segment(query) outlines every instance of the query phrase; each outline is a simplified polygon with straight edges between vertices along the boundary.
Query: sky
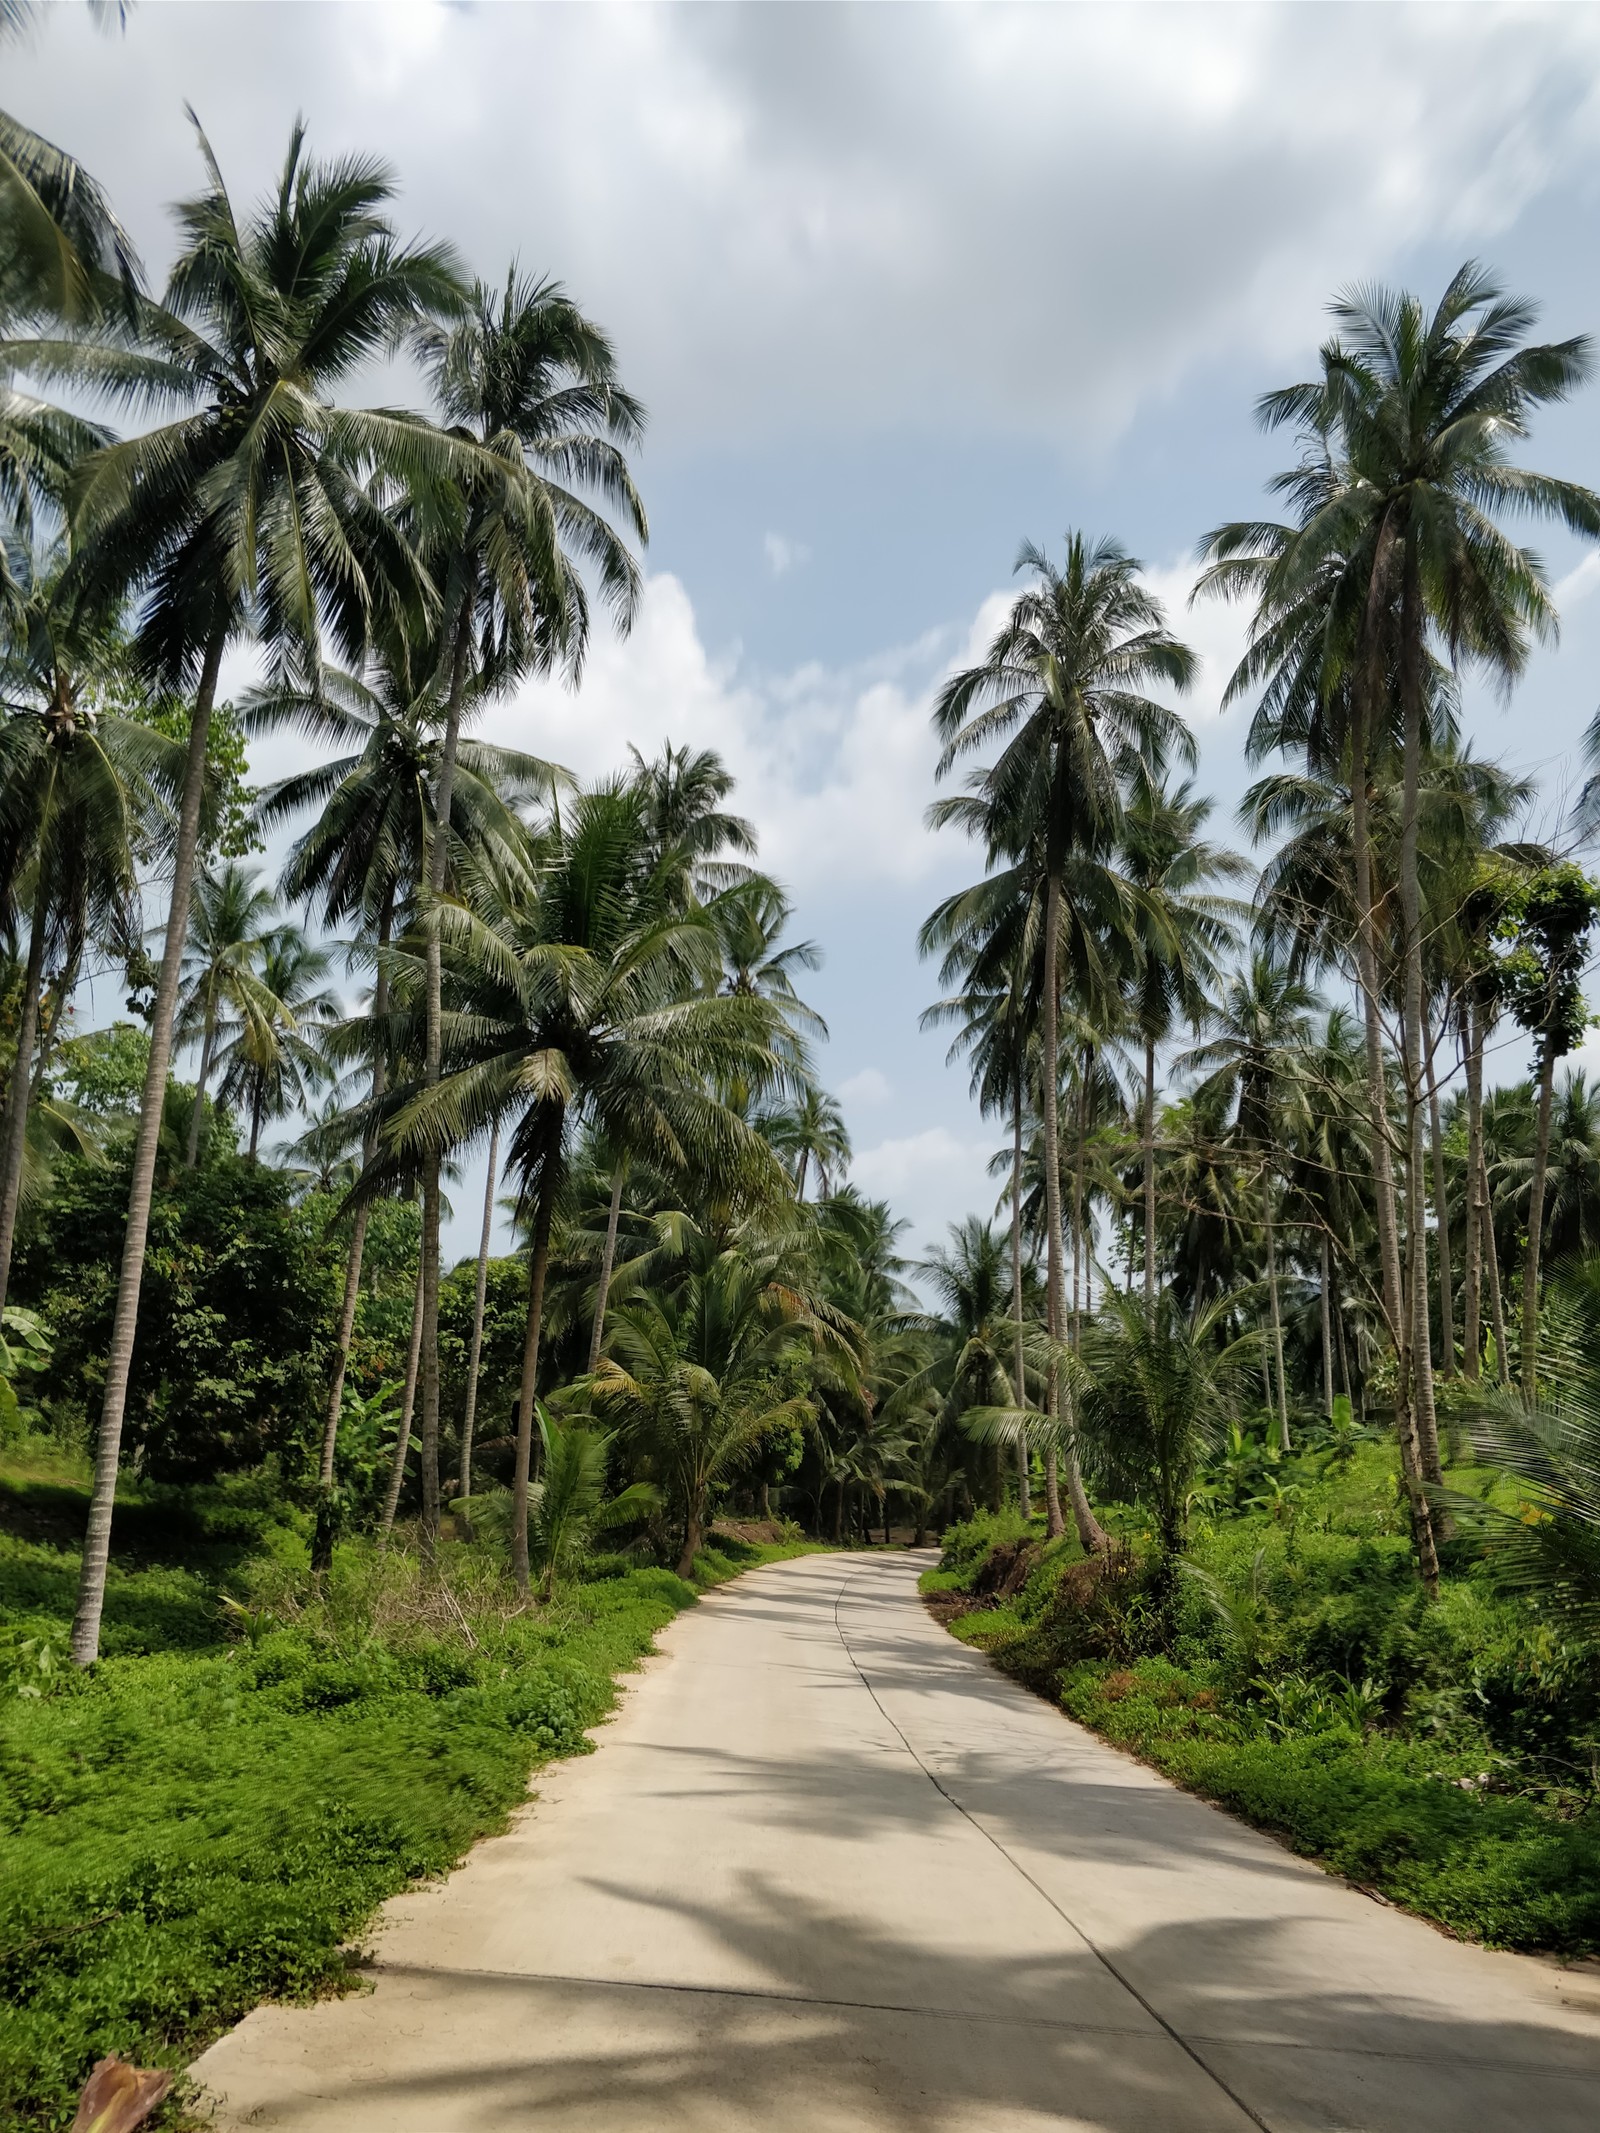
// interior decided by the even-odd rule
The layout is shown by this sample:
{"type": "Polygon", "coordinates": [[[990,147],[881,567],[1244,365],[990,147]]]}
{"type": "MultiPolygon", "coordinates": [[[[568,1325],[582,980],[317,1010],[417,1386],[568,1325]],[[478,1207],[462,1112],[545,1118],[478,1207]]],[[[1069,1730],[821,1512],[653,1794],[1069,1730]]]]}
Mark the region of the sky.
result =
{"type": "MultiPolygon", "coordinates": [[[[1218,522],[1258,514],[1285,445],[1255,427],[1254,399],[1312,368],[1333,293],[1356,282],[1400,283],[1432,298],[1467,256],[1538,302],[1550,336],[1600,329],[1594,238],[1600,178],[1600,10],[1532,6],[647,6],[136,4],[117,35],[75,5],[50,8],[27,47],[0,50],[4,106],[81,157],[106,188],[157,276],[170,252],[168,205],[198,185],[191,105],[240,200],[270,183],[298,113],[315,154],[376,153],[395,168],[401,229],[447,239],[490,282],[511,263],[559,279],[615,340],[622,377],[651,413],[637,474],[651,522],[644,601],[629,638],[597,634],[580,691],[532,683],[486,715],[483,731],[596,776],[667,739],[721,750],[823,967],[806,988],[832,1029],[819,1066],[847,1112],[857,1184],[907,1217],[913,1251],[995,1197],[985,1163],[998,1138],[917,1018],[939,989],[914,940],[930,907],[981,869],[971,846],[923,826],[936,787],[928,708],[942,675],[981,651],[1004,609],[1021,540],[1058,545],[1067,527],[1114,535],[1137,555],[1203,664],[1189,703],[1218,834],[1236,841],[1246,709],[1219,707],[1245,628],[1239,612],[1189,603],[1197,539],[1218,522]]],[[[1600,696],[1600,555],[1540,529],[1563,626],[1507,701],[1469,684],[1466,726],[1475,747],[1541,779],[1536,826],[1556,830],[1600,696]]],[[[1528,463],[1600,488],[1600,383],[1539,422],[1528,463]]],[[[463,1182],[449,1244],[472,1248],[478,1175],[463,1182]]]]}

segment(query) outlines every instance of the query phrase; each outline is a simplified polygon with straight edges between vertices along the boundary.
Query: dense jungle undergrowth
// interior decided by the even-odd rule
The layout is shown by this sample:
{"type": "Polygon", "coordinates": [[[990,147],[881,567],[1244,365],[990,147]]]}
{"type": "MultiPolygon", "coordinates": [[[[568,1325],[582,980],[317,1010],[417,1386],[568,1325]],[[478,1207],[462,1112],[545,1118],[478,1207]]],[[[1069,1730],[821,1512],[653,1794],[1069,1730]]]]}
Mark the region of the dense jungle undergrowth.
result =
{"type": "MultiPolygon", "coordinates": [[[[719,1529],[685,1582],[668,1570],[592,1556],[549,1604],[518,1602],[497,1549],[447,1537],[431,1574],[411,1546],[345,1542],[320,1585],[307,1577],[307,1523],[261,1475],[179,1492],[124,1484],[107,1605],[104,1659],[87,1675],[65,1658],[88,1489],[66,1460],[49,1452],[7,1459],[0,1482],[0,2125],[52,2131],[69,2125],[85,2066],[106,2051],[175,2069],[261,2000],[335,1992],[353,1980],[360,1937],[380,1902],[415,1880],[448,1869],[474,1840],[502,1826],[540,1763],[586,1749],[585,1731],[613,1707],[617,1677],[649,1650],[655,1632],[703,1591],[755,1563],[803,1551],[797,1543],[754,1544],[719,1529]]],[[[182,2087],[155,2124],[182,2123],[182,2087]]]]}
{"type": "MultiPolygon", "coordinates": [[[[1242,1443],[1180,1561],[1165,1558],[1132,1512],[1119,1521],[1112,1557],[1091,1563],[1071,1536],[1048,1543],[1013,1510],[983,1514],[946,1531],[941,1566],[923,1577],[924,1595],[955,1635],[1113,1743],[1357,1884],[1462,1936],[1502,1947],[1579,1956],[1600,1953],[1600,1677],[1592,1645],[1568,1638],[1497,1587],[1492,1554],[1463,1537],[1447,1546],[1439,1597],[1430,1603],[1415,1577],[1395,1456],[1384,1442],[1344,1439],[1283,1460],[1242,1443]]],[[[1488,1469],[1454,1466],[1451,1489],[1515,1507],[1516,1485],[1488,1469]]]]}

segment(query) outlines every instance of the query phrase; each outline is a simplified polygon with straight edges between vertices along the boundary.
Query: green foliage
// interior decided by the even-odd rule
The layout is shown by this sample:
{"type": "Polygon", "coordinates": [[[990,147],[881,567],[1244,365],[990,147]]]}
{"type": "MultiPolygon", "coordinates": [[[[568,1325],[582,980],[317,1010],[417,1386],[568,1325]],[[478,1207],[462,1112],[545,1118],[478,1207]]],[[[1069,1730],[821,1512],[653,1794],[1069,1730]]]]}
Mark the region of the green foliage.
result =
{"type": "Polygon", "coordinates": [[[555,1606],[519,1608],[490,1551],[449,1546],[436,1578],[404,1550],[344,1545],[320,1591],[305,1583],[305,1533],[261,1482],[240,1480],[220,1490],[136,1491],[118,1505],[119,1548],[108,1589],[106,1659],[87,1677],[63,1663],[86,1492],[47,1484],[0,1485],[0,1824],[6,1862],[0,1913],[0,2123],[63,2128],[90,2061],[108,2051],[175,2068],[262,1998],[312,1996],[351,1981],[344,1949],[387,1895],[448,1866],[522,1801],[531,1766],[585,1748],[584,1732],[612,1706],[614,1676],[648,1651],[653,1634],[704,1586],[787,1549],[760,1551],[720,1538],[686,1582],[661,1569],[623,1569],[594,1583],[568,1583],[555,1606]]]}
{"type": "Polygon", "coordinates": [[[1541,1057],[1560,1058],[1578,1046],[1589,1023],[1583,988],[1588,939],[1600,914],[1600,886],[1571,861],[1515,874],[1506,887],[1502,899],[1499,936],[1507,945],[1497,962],[1500,983],[1515,1020],[1536,1039],[1541,1057]]]}
{"type": "MultiPolygon", "coordinates": [[[[153,1478],[208,1478],[299,1447],[313,1418],[337,1275],[314,1219],[291,1203],[289,1181],[280,1173],[222,1154],[198,1171],[172,1171],[154,1201],[145,1266],[138,1344],[130,1387],[127,1442],[153,1478]]],[[[12,1293],[39,1311],[56,1339],[49,1401],[65,1417],[93,1406],[103,1377],[126,1215],[130,1153],[125,1149],[103,1162],[68,1155],[60,1159],[49,1200],[24,1213],[12,1293]]]]}
{"type": "MultiPolygon", "coordinates": [[[[1078,1718],[1195,1790],[1283,1835],[1300,1851],[1463,1934],[1506,1946],[1590,1953],[1600,1948],[1600,1653],[1581,1635],[1530,1614],[1466,1539],[1453,1544],[1439,1600],[1430,1604],[1415,1577],[1396,1505],[1396,1468],[1388,1447],[1334,1436],[1332,1453],[1279,1462],[1273,1473],[1299,1506],[1291,1524],[1259,1500],[1198,1531],[1175,1588],[1164,1585],[1160,1555],[1121,1548],[1105,1564],[1074,1560],[1027,1542],[1015,1516],[983,1516],[950,1530],[932,1589],[972,1594],[973,1610],[953,1620],[953,1631],[1078,1718]],[[1021,1577],[1017,1551],[1032,1549],[1021,1577]]],[[[1488,1470],[1457,1469],[1457,1494],[1515,1518],[1519,1487],[1488,1470]]]]}
{"type": "Polygon", "coordinates": [[[108,1028],[68,1038],[58,1047],[51,1079],[79,1107],[98,1116],[131,1117],[137,1110],[147,1070],[149,1054],[149,1034],[132,1023],[118,1021],[108,1028]]]}

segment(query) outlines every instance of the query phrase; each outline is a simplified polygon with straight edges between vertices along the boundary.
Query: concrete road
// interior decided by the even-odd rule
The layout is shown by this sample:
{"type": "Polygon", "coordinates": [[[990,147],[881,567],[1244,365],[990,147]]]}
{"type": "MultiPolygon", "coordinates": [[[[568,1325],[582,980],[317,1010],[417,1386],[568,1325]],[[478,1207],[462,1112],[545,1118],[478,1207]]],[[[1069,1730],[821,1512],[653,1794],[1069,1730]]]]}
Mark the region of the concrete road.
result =
{"type": "Polygon", "coordinates": [[[1000,2133],[1000,2129],[1097,2129],[1097,2133],[1329,2133],[1592,2133],[1600,2123],[1600,1976],[1465,1947],[1352,1891],[1106,1747],[946,1637],[916,1599],[917,1558],[820,1556],[750,1574],[674,1624],[590,1757],[544,1774],[535,1803],[446,1882],[391,1903],[376,1937],[372,1992],[308,2009],[260,2009],[197,2062],[224,2126],[334,2133],[746,2133],[1000,2133]]]}

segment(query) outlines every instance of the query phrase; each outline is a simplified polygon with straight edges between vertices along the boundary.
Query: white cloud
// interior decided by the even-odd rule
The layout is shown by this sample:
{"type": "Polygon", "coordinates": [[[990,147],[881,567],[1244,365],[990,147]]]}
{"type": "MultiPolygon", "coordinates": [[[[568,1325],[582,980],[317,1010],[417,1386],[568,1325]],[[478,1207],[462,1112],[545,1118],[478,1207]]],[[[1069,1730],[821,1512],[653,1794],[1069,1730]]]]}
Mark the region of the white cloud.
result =
{"type": "Polygon", "coordinates": [[[1553,589],[1553,598],[1558,614],[1587,600],[1600,585],[1600,551],[1589,551],[1574,568],[1559,579],[1553,589]]]}
{"type": "Polygon", "coordinates": [[[956,847],[927,833],[922,814],[933,794],[936,751],[928,716],[933,688],[953,649],[950,633],[939,633],[850,667],[810,663],[786,673],[766,674],[711,655],[703,642],[690,598],[677,577],[651,576],[631,636],[597,635],[580,691],[536,681],[487,713],[482,730],[509,745],[544,754],[590,779],[620,765],[630,742],[648,756],[666,740],[720,751],[739,780],[739,805],[761,831],[763,863],[795,887],[860,881],[919,882],[952,861],[956,847]]]}
{"type": "Polygon", "coordinates": [[[97,37],[82,10],[50,10],[30,48],[7,53],[7,106],[87,156],[156,259],[169,242],[162,206],[200,178],[181,108],[191,98],[246,196],[272,176],[297,107],[318,151],[379,150],[400,164],[408,221],[457,238],[490,277],[513,255],[568,282],[611,331],[664,436],[687,443],[804,433],[838,438],[909,421],[955,436],[1041,433],[1096,448],[1200,363],[1243,353],[1301,360],[1330,287],[1386,268],[1424,239],[1464,252],[1491,243],[1542,189],[1587,167],[1594,153],[1600,16],[1578,8],[1159,9],[466,8],[439,4],[302,9],[288,20],[275,5],[137,8],[121,37],[97,37]]]}
{"type": "Polygon", "coordinates": [[[777,580],[810,561],[811,551],[808,546],[778,532],[770,531],[764,535],[763,548],[771,575],[777,580]]]}
{"type": "Polygon", "coordinates": [[[888,1100],[893,1093],[892,1085],[886,1075],[878,1068],[869,1066],[840,1082],[837,1091],[839,1098],[846,1104],[868,1106],[880,1104],[888,1100]]]}
{"type": "Polygon", "coordinates": [[[850,1170],[851,1183],[869,1197],[886,1199],[911,1225],[909,1242],[914,1250],[942,1238],[946,1225],[971,1211],[989,1215],[997,1197],[997,1187],[986,1171],[993,1144],[989,1140],[961,1137],[944,1125],[936,1125],[911,1135],[887,1139],[855,1153],[850,1170]]]}

